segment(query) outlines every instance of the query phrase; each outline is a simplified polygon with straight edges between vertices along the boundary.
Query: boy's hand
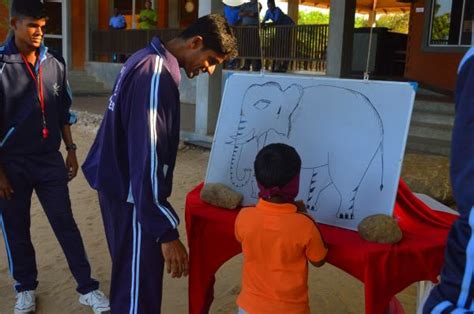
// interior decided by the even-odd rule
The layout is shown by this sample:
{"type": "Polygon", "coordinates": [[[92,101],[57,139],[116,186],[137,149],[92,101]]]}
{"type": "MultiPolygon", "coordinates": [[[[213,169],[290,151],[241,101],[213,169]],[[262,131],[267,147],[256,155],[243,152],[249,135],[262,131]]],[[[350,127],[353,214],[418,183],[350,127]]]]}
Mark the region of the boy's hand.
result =
{"type": "Polygon", "coordinates": [[[304,201],[300,200],[296,201],[295,200],[294,205],[298,206],[297,207],[297,212],[306,213],[307,213],[306,205],[305,205],[304,201]]]}
{"type": "Polygon", "coordinates": [[[184,246],[181,241],[178,239],[173,241],[161,244],[161,248],[166,266],[166,270],[168,274],[171,273],[172,278],[179,278],[182,276],[188,276],[188,255],[186,250],[184,246]]]}

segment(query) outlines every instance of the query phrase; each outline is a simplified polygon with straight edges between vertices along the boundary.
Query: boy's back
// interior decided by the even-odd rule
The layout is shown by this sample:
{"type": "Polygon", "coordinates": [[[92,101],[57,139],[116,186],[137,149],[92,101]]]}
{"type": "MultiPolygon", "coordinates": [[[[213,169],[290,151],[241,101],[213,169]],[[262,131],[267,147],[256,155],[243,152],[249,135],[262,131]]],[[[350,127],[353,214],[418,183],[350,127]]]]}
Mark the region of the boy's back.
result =
{"type": "Polygon", "coordinates": [[[242,290],[237,301],[238,305],[251,314],[267,313],[271,312],[276,314],[280,313],[305,314],[309,312],[307,278],[308,280],[308,261],[319,262],[325,258],[327,251],[315,223],[308,216],[297,212],[296,206],[290,203],[279,204],[270,202],[260,199],[256,206],[243,209],[237,217],[235,228],[236,237],[242,244],[244,259],[242,290]]]}

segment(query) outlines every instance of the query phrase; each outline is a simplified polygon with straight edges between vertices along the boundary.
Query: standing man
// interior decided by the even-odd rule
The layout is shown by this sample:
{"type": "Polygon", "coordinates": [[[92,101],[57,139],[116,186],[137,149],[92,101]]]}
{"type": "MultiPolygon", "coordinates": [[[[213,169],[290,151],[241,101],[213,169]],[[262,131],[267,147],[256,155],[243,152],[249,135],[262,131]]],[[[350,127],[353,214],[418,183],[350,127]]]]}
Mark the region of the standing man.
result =
{"type": "MultiPolygon", "coordinates": [[[[284,28],[277,27],[275,31],[274,45],[280,49],[274,49],[283,54],[276,56],[282,58],[289,58],[292,45],[293,34],[292,29],[284,28]]],[[[268,0],[267,4],[268,8],[265,15],[262,23],[264,24],[271,19],[274,25],[295,25],[295,22],[278,7],[277,8],[275,4],[275,0],[268,0]]],[[[284,61],[274,60],[272,66],[272,72],[286,72],[288,68],[289,61],[284,61]]]]}
{"type": "Polygon", "coordinates": [[[458,73],[458,78],[456,90],[456,114],[453,132],[451,158],[451,177],[454,195],[456,200],[460,216],[454,223],[448,236],[445,254],[445,262],[441,274],[440,283],[433,288],[422,309],[422,313],[473,313],[474,309],[474,48],[471,48],[462,61],[458,73]]]}
{"type": "MultiPolygon", "coordinates": [[[[119,30],[126,29],[127,25],[125,18],[119,11],[118,8],[114,8],[114,15],[110,18],[109,23],[109,29],[114,30],[119,30]]],[[[125,55],[118,55],[117,53],[113,53],[112,56],[112,61],[115,62],[124,62],[125,58],[125,55]]]]}
{"type": "Polygon", "coordinates": [[[124,16],[119,12],[118,8],[114,8],[114,15],[110,18],[109,23],[110,30],[111,29],[118,29],[116,30],[125,29],[127,26],[126,21],[124,16]]]}
{"type": "Polygon", "coordinates": [[[152,9],[151,1],[145,1],[145,9],[141,10],[139,17],[139,28],[142,29],[152,29],[156,28],[157,16],[156,12],[152,9]]]}
{"type": "Polygon", "coordinates": [[[176,230],[180,220],[167,199],[171,194],[173,173],[179,141],[180,123],[180,97],[178,88],[181,67],[190,79],[202,73],[212,74],[217,65],[237,55],[236,39],[223,16],[212,14],[200,18],[177,37],[165,43],[155,36],[150,45],[131,56],[124,65],[115,83],[114,90],[98,134],[83,166],[84,173],[91,186],[97,190],[112,262],[111,296],[111,309],[113,314],[132,313],[160,313],[164,264],[173,278],[188,274],[188,256],[176,230]]]}
{"type": "MultiPolygon", "coordinates": [[[[259,17],[259,13],[261,9],[260,3],[256,0],[252,0],[249,2],[245,3],[240,7],[239,14],[241,18],[241,26],[249,26],[254,29],[249,28],[249,30],[253,36],[251,36],[252,40],[257,44],[257,50],[259,55],[261,54],[260,47],[260,34],[258,33],[259,17]]],[[[262,65],[260,57],[258,55],[257,59],[245,59],[244,66],[240,69],[243,71],[250,71],[250,65],[252,65],[252,71],[260,71],[262,65]]]]}
{"type": "Polygon", "coordinates": [[[35,310],[35,290],[38,284],[35,254],[30,235],[30,209],[32,192],[35,191],[57,238],[65,254],[72,273],[78,284],[77,291],[81,294],[79,300],[83,304],[90,306],[95,313],[103,313],[109,310],[109,301],[98,289],[99,283],[91,277],[91,270],[86,255],[80,233],[73,218],[68,189],[68,181],[73,179],[77,173],[78,165],[74,145],[71,134],[70,124],[74,122],[70,113],[71,98],[67,81],[65,64],[47,52],[47,48],[42,44],[47,19],[43,1],[37,0],[14,0],[12,4],[10,25],[13,31],[13,35],[0,50],[0,130],[2,138],[0,144],[0,221],[7,250],[10,272],[15,280],[16,298],[15,313],[29,313],[35,310]],[[59,150],[61,141],[63,137],[67,152],[67,157],[65,163],[59,150]]]}

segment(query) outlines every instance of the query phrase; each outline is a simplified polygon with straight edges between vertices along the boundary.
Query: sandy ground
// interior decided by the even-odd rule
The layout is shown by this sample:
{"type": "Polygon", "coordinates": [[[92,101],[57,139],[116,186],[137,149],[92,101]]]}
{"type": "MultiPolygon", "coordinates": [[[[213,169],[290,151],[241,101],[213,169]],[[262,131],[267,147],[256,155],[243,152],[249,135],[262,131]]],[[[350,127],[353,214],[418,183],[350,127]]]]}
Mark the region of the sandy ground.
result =
{"type": "MultiPolygon", "coordinates": [[[[75,282],[68,268],[63,254],[47,220],[35,197],[31,209],[32,223],[31,233],[36,252],[40,284],[37,291],[38,299],[37,314],[89,313],[90,311],[78,303],[78,296],[75,290],[75,282]]],[[[109,292],[111,264],[106,244],[96,193],[90,189],[81,172],[69,185],[74,215],[82,235],[93,270],[93,276],[100,281],[102,291],[109,292]]],[[[364,313],[363,284],[341,270],[326,264],[323,268],[311,269],[309,282],[312,313],[364,313]]],[[[184,146],[179,152],[171,201],[182,220],[180,230],[183,241],[185,240],[184,221],[184,203],[186,194],[204,178],[209,152],[184,146]]],[[[235,299],[240,288],[241,256],[237,256],[222,267],[217,276],[215,299],[211,313],[236,313],[235,299]]],[[[172,279],[165,275],[162,314],[187,314],[187,279],[172,279]]],[[[12,313],[14,304],[13,280],[8,275],[7,257],[4,242],[0,240],[0,313],[12,313]]],[[[97,118],[90,117],[74,128],[74,138],[79,148],[78,157],[81,164],[92,143],[97,118]]],[[[416,286],[414,285],[397,295],[407,313],[415,313],[416,286]]]]}

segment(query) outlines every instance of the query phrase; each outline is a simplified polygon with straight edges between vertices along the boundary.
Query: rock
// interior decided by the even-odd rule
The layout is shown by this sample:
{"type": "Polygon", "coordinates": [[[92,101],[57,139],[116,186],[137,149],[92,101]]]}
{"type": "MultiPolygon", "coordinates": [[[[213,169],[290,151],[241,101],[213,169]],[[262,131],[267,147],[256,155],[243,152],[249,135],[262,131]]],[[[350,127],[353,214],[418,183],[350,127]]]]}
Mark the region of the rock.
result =
{"type": "Polygon", "coordinates": [[[239,193],[234,191],[228,187],[222,184],[218,183],[207,183],[203,188],[200,195],[202,200],[205,202],[215,206],[230,209],[234,209],[240,206],[243,199],[243,195],[239,193]]]}
{"type": "Polygon", "coordinates": [[[413,192],[425,194],[450,207],[454,206],[454,200],[450,182],[449,165],[449,157],[431,155],[415,154],[409,154],[411,153],[405,155],[401,176],[413,192]]]}
{"type": "Polygon", "coordinates": [[[361,237],[366,240],[370,242],[383,243],[391,243],[391,244],[399,242],[402,238],[402,234],[401,230],[398,225],[396,220],[392,217],[387,215],[381,214],[376,214],[365,218],[359,223],[358,227],[358,231],[361,237]]]}

